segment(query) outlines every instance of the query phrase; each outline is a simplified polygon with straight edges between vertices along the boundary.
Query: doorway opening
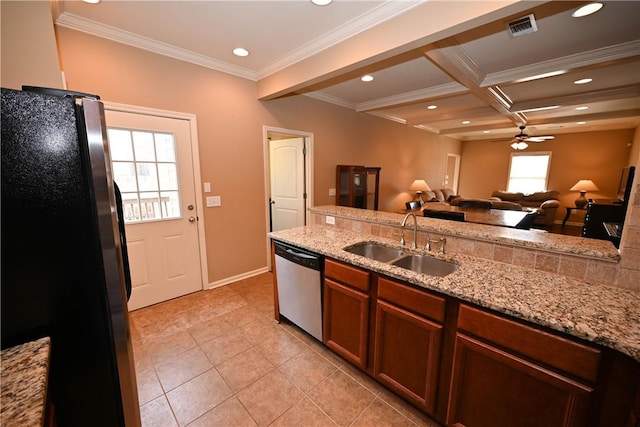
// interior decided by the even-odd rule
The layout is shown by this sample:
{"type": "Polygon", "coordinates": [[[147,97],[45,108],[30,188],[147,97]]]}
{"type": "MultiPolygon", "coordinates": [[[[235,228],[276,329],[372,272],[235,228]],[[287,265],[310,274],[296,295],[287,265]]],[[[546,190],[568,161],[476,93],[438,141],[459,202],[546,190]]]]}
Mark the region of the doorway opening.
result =
{"type": "MultiPolygon", "coordinates": [[[[313,134],[308,132],[267,126],[263,126],[263,144],[265,168],[265,184],[266,228],[268,232],[301,226],[309,224],[309,214],[308,210],[313,204],[313,134]]],[[[267,257],[269,269],[271,268],[270,245],[267,238],[267,257]]]]}

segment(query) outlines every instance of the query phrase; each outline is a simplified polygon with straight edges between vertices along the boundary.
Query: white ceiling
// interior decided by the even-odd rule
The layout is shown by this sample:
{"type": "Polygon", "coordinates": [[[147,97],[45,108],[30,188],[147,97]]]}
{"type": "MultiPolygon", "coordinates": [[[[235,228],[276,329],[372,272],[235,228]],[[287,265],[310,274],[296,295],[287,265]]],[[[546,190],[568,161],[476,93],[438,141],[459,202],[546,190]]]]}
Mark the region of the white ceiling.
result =
{"type": "Polygon", "coordinates": [[[461,140],[511,139],[525,123],[528,135],[634,128],[640,125],[640,1],[610,1],[596,14],[582,18],[572,18],[570,13],[586,2],[538,1],[359,1],[336,0],[328,6],[319,7],[306,0],[256,1],[128,1],[104,0],[96,5],[58,0],[55,7],[58,24],[257,81],[261,100],[301,93],[329,102],[461,140]],[[533,12],[538,32],[517,37],[507,35],[507,23],[533,12]],[[559,76],[523,82],[517,80],[555,70],[567,71],[559,76]],[[252,54],[240,59],[230,53],[234,47],[245,47],[252,54]],[[490,92],[498,90],[512,101],[503,106],[490,92]],[[530,108],[558,105],[557,109],[534,112],[521,112],[530,108]],[[358,77],[368,72],[376,79],[363,84],[358,77]],[[588,77],[594,79],[590,84],[576,85],[572,81],[588,77]],[[438,105],[436,110],[426,110],[427,105],[438,105]],[[575,110],[580,106],[589,106],[587,110],[575,110]]]}

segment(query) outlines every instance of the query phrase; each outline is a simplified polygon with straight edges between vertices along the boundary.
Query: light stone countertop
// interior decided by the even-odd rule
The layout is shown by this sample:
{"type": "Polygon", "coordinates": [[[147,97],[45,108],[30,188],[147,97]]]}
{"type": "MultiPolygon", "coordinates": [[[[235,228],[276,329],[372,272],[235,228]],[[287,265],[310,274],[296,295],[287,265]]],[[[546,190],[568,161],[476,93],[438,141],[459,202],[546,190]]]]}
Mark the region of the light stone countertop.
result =
{"type": "Polygon", "coordinates": [[[3,350],[1,354],[1,394],[0,425],[7,427],[12,426],[26,427],[43,425],[45,410],[47,391],[50,351],[50,339],[46,337],[37,340],[3,350]]]}
{"type": "Polygon", "coordinates": [[[456,271],[444,277],[429,276],[346,252],[344,248],[365,241],[375,242],[394,247],[400,247],[397,241],[375,236],[362,235],[355,232],[322,225],[312,225],[270,233],[272,238],[357,266],[468,302],[618,350],[640,362],[640,293],[623,289],[591,284],[578,280],[555,274],[460,254],[450,255],[429,254],[435,257],[452,261],[460,265],[456,271]]]}
{"type": "MultiPolygon", "coordinates": [[[[459,222],[423,217],[421,211],[416,211],[418,230],[438,233],[495,243],[519,246],[525,248],[546,250],[555,252],[596,258],[606,261],[618,262],[620,258],[620,253],[610,241],[592,239],[549,233],[537,229],[526,230],[465,222],[459,222]]],[[[330,205],[312,207],[309,212],[390,226],[398,226],[403,218],[402,214],[330,205]]]]}

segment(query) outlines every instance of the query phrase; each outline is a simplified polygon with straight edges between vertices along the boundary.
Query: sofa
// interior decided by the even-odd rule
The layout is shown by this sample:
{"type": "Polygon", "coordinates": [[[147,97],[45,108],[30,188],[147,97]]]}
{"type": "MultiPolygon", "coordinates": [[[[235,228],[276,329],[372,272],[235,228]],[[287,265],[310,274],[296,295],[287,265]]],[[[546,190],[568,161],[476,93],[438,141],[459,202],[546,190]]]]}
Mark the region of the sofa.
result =
{"type": "Polygon", "coordinates": [[[556,216],[556,213],[560,205],[558,198],[560,192],[552,190],[536,192],[526,195],[520,192],[507,192],[503,190],[498,190],[493,192],[489,200],[492,200],[492,209],[503,209],[511,207],[515,204],[519,205],[524,209],[534,209],[539,213],[534,224],[548,226],[553,224],[556,216]]]}
{"type": "Polygon", "coordinates": [[[453,198],[457,197],[455,191],[450,188],[444,188],[440,189],[432,190],[424,192],[422,197],[425,203],[434,202],[446,203],[450,202],[453,198]]]}

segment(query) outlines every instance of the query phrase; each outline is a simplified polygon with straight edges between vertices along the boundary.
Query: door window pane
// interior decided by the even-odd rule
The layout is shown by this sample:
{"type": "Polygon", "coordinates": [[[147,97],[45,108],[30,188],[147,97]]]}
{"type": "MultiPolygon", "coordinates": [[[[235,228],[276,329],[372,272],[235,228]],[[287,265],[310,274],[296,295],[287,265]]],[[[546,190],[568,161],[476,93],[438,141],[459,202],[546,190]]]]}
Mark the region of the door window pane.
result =
{"type": "Polygon", "coordinates": [[[117,129],[108,129],[108,136],[111,159],[115,161],[118,160],[130,161],[134,160],[131,137],[131,133],[127,130],[117,129]]]}
{"type": "Polygon", "coordinates": [[[160,190],[178,190],[178,183],[176,165],[173,163],[158,163],[158,175],[160,186],[160,190]]]}
{"type": "Polygon", "coordinates": [[[171,162],[175,163],[175,152],[174,139],[172,134],[161,134],[155,133],[156,152],[157,160],[160,162],[171,162]]]}
{"type": "Polygon", "coordinates": [[[129,129],[108,128],[109,148],[112,160],[112,167],[114,178],[122,193],[125,222],[155,221],[165,219],[177,218],[181,217],[179,185],[175,140],[173,134],[152,132],[129,129]]]}
{"type": "Polygon", "coordinates": [[[139,191],[146,191],[159,190],[158,183],[157,168],[155,163],[137,163],[136,167],[137,169],[137,174],[139,189],[139,191]]]}

